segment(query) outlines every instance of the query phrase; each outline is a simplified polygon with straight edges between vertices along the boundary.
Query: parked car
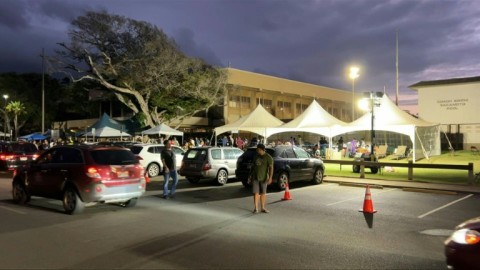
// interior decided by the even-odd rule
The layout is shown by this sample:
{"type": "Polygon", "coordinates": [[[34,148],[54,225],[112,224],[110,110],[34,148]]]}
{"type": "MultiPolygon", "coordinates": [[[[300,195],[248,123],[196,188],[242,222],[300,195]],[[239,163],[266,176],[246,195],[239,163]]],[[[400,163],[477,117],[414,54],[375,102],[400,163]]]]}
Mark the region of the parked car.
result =
{"type": "Polygon", "coordinates": [[[2,142],[0,145],[0,166],[1,170],[14,170],[19,167],[30,162],[35,159],[39,156],[39,151],[36,146],[32,143],[26,142],[2,142]]]}
{"type": "Polygon", "coordinates": [[[199,147],[195,148],[191,148],[185,153],[179,173],[181,176],[185,176],[190,183],[197,183],[202,179],[214,179],[217,184],[222,185],[226,184],[229,178],[235,178],[235,173],[238,157],[244,153],[241,149],[232,147],[199,147]]]}
{"type": "Polygon", "coordinates": [[[17,169],[14,174],[12,184],[12,194],[14,202],[21,204],[29,202],[32,196],[38,196],[62,200],[66,214],[82,213],[86,204],[93,203],[118,203],[126,207],[132,207],[136,205],[137,199],[144,194],[146,184],[144,176],[144,169],[135,156],[130,150],[118,147],[92,146],[85,145],[77,145],[73,146],[57,146],[47,150],[38,158],[34,161],[17,169]]]}
{"type": "Polygon", "coordinates": [[[480,250],[480,216],[466,221],[457,226],[452,234],[445,242],[445,248],[446,262],[449,269],[480,269],[480,262],[479,258],[480,250]]]}
{"type": "MultiPolygon", "coordinates": [[[[130,147],[130,149],[137,157],[142,165],[146,168],[149,177],[154,177],[159,175],[163,170],[163,166],[160,155],[163,150],[165,146],[162,144],[136,144],[130,147]]],[[[185,151],[181,148],[177,146],[172,146],[172,150],[176,156],[176,164],[178,170],[180,168],[185,151]]]]}
{"type": "MultiPolygon", "coordinates": [[[[286,188],[287,183],[299,180],[310,180],[314,184],[322,184],[325,171],[324,165],[322,161],[312,157],[302,148],[294,146],[279,145],[275,147],[267,147],[266,152],[271,155],[274,160],[274,166],[273,183],[278,189],[282,190],[286,188]]],[[[253,161],[257,154],[255,146],[247,149],[245,153],[238,158],[236,174],[237,179],[241,180],[245,187],[249,187],[248,180],[249,173],[253,164],[253,161]]]]}
{"type": "Polygon", "coordinates": [[[108,146],[117,146],[127,148],[129,148],[135,144],[134,142],[122,141],[103,141],[105,142],[100,142],[96,143],[97,145],[108,146]]]}

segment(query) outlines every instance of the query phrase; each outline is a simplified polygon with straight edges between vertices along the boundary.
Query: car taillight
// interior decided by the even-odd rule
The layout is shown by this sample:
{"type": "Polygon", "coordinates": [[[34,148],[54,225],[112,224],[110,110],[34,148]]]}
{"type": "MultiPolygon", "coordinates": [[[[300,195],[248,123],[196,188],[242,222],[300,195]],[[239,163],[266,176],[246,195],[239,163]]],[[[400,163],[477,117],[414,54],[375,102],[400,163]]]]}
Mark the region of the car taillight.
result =
{"type": "Polygon", "coordinates": [[[202,169],[206,171],[211,169],[212,168],[210,163],[206,162],[208,163],[205,163],[202,169]]]}
{"type": "Polygon", "coordinates": [[[12,155],[0,155],[0,159],[3,160],[9,160],[14,159],[14,156],[12,155]]]}
{"type": "Polygon", "coordinates": [[[92,167],[88,167],[87,170],[86,175],[91,178],[101,178],[101,176],[97,169],[98,168],[92,167]]]}
{"type": "Polygon", "coordinates": [[[32,157],[33,160],[35,160],[40,156],[38,154],[34,154],[32,157]]]}
{"type": "Polygon", "coordinates": [[[137,155],[136,158],[138,160],[143,160],[143,158],[141,156],[137,155]]]}

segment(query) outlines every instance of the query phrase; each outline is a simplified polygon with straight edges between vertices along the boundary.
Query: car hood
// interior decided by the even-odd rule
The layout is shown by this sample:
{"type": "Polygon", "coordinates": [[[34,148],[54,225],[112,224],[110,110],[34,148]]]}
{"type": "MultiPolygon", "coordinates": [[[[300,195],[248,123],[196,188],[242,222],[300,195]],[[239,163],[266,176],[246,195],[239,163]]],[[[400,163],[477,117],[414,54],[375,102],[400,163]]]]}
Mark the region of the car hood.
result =
{"type": "Polygon", "coordinates": [[[457,230],[462,229],[480,229],[480,217],[477,217],[466,221],[462,223],[456,227],[457,230]]]}

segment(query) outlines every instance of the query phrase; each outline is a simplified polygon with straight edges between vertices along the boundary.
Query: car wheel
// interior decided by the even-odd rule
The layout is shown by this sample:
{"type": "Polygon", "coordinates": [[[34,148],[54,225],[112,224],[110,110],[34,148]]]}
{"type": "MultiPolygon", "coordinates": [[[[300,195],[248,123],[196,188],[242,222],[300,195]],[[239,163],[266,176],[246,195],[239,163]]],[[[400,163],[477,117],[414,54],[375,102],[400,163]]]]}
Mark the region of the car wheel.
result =
{"type": "Polygon", "coordinates": [[[189,182],[193,184],[197,184],[200,180],[199,178],[190,177],[186,177],[186,178],[189,182]]]}
{"type": "Polygon", "coordinates": [[[137,203],[138,199],[137,198],[133,198],[121,204],[121,206],[126,208],[135,207],[137,203]]]}
{"type": "Polygon", "coordinates": [[[370,169],[372,174],[374,174],[378,173],[378,169],[379,171],[378,167],[371,167],[370,169]]]}
{"type": "Polygon", "coordinates": [[[353,165],[352,168],[354,173],[359,173],[360,171],[360,165],[353,165]]]}
{"type": "Polygon", "coordinates": [[[149,165],[148,165],[147,169],[149,177],[155,177],[159,175],[160,173],[160,166],[158,164],[154,163],[153,163],[149,165]]]}
{"type": "Polygon", "coordinates": [[[13,183],[12,190],[12,197],[14,202],[18,204],[26,204],[30,199],[30,197],[22,184],[16,181],[16,182],[13,183]]]}
{"type": "Polygon", "coordinates": [[[223,185],[227,183],[228,179],[228,172],[226,170],[222,169],[220,169],[217,174],[216,178],[216,182],[220,185],[223,185]]]}
{"type": "Polygon", "coordinates": [[[286,188],[286,186],[289,182],[289,176],[287,172],[283,172],[278,176],[277,183],[277,188],[280,190],[285,190],[286,188]]]}
{"type": "Polygon", "coordinates": [[[313,184],[321,184],[323,181],[324,173],[323,175],[323,170],[321,168],[317,168],[315,171],[313,179],[313,184]]]}
{"type": "Polygon", "coordinates": [[[71,215],[76,214],[83,212],[85,205],[78,195],[75,189],[71,187],[67,187],[64,191],[63,198],[63,206],[66,213],[71,215]]]}

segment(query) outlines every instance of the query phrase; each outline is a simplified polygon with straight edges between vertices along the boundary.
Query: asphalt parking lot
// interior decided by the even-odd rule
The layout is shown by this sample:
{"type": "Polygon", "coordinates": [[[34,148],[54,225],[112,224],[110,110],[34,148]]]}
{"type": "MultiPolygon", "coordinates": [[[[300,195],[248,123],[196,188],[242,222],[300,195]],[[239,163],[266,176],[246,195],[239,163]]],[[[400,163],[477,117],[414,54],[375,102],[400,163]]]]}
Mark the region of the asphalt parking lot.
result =
{"type": "Polygon", "coordinates": [[[303,269],[309,268],[334,269],[445,269],[443,250],[443,242],[455,226],[464,220],[480,215],[480,196],[472,194],[447,194],[407,192],[399,188],[371,189],[373,205],[378,212],[368,217],[357,210],[362,209],[366,188],[346,186],[330,183],[313,186],[306,183],[292,183],[290,193],[292,200],[282,201],[285,192],[271,191],[268,196],[269,214],[252,214],[252,196],[238,181],[222,186],[214,186],[208,182],[192,185],[181,179],[176,199],[167,200],[161,199],[161,183],[156,179],[149,184],[147,193],[135,208],[127,209],[114,205],[99,205],[87,209],[83,215],[69,216],[62,213],[61,202],[34,197],[29,206],[18,206],[11,202],[8,179],[0,179],[0,215],[2,219],[0,230],[0,269],[23,268],[128,268],[175,268],[216,269],[235,268],[303,269]]]}

